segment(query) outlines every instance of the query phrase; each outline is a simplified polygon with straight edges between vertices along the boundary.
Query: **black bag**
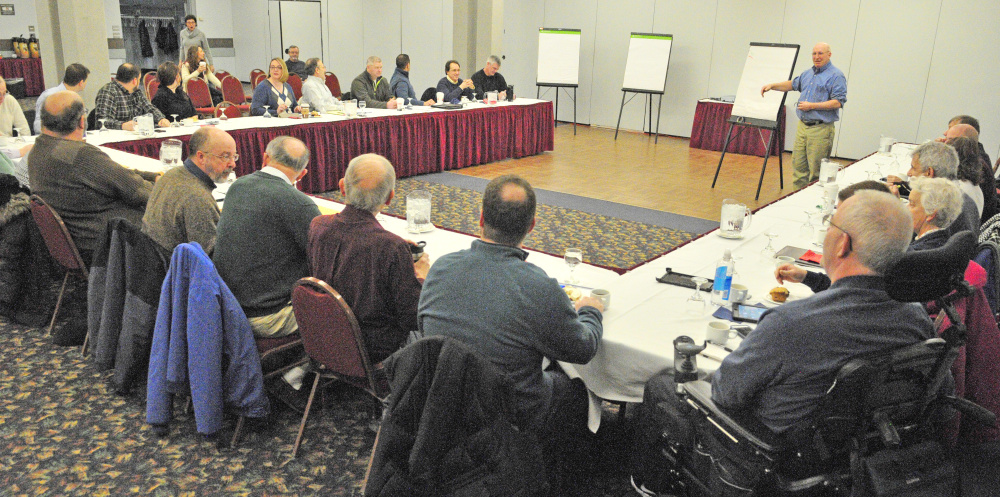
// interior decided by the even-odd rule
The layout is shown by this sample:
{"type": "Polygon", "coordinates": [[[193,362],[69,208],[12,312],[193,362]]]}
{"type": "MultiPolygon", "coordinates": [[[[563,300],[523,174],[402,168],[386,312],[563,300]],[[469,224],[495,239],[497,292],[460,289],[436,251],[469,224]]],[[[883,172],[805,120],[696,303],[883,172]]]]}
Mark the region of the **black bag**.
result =
{"type": "Polygon", "coordinates": [[[870,495],[876,496],[913,497],[941,497],[954,496],[957,478],[955,468],[945,456],[943,447],[935,441],[926,441],[903,449],[886,449],[863,458],[862,463],[869,481],[870,495]]]}

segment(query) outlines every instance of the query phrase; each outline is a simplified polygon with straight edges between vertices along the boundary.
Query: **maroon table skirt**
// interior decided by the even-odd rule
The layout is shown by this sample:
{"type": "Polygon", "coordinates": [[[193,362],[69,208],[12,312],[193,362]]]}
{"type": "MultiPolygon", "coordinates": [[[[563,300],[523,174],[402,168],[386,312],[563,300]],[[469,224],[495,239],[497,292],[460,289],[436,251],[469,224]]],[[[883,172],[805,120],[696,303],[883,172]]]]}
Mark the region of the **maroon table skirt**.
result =
{"type": "MultiPolygon", "coordinates": [[[[236,170],[238,177],[260,169],[265,147],[276,136],[288,135],[304,140],[311,153],[309,172],[299,183],[301,190],[312,194],[336,189],[351,159],[363,153],[377,153],[390,159],[400,178],[422,174],[446,171],[513,158],[533,155],[554,149],[553,110],[551,102],[541,102],[533,105],[490,107],[466,111],[411,114],[400,117],[377,117],[318,123],[299,123],[283,127],[246,129],[230,131],[236,143],[240,157],[236,170]]],[[[158,158],[160,144],[166,137],[103,144],[107,147],[151,158],[158,158]]],[[[190,136],[177,137],[186,144],[190,136]]]]}
{"type": "MultiPolygon", "coordinates": [[[[722,151],[731,124],[727,121],[731,115],[733,107],[732,103],[708,101],[698,101],[693,123],[689,147],[717,151],[722,151]]],[[[731,141],[727,152],[764,157],[765,153],[765,146],[761,143],[760,132],[766,140],[770,140],[771,131],[739,126],[733,129],[733,134],[736,138],[731,141]],[[742,127],[742,130],[737,138],[737,133],[742,127]]],[[[776,143],[772,144],[770,155],[775,155],[784,150],[785,132],[785,108],[781,107],[778,118],[778,135],[776,143]]]]}
{"type": "Polygon", "coordinates": [[[29,58],[25,59],[13,58],[0,59],[0,74],[5,78],[23,78],[25,82],[25,96],[39,96],[44,90],[44,82],[41,62],[40,58],[29,58]]]}

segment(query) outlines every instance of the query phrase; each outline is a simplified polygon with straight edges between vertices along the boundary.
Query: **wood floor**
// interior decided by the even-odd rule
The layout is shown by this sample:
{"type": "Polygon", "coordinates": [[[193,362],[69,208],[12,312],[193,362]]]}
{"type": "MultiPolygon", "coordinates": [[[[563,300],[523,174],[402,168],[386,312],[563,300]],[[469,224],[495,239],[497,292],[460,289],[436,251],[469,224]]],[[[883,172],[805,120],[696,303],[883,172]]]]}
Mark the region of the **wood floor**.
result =
{"type": "Polygon", "coordinates": [[[621,131],[616,142],[613,129],[579,126],[575,137],[572,125],[560,124],[555,131],[555,151],[520,159],[514,159],[453,171],[460,174],[489,179],[508,173],[519,174],[537,188],[718,221],[722,199],[734,198],[754,209],[792,192],[790,153],[784,153],[784,190],[778,188],[778,159],[772,156],[768,162],[759,201],[754,198],[763,158],[731,153],[727,154],[715,188],[710,188],[721,153],[689,148],[687,138],[661,136],[655,146],[653,136],[640,133],[621,131]]]}

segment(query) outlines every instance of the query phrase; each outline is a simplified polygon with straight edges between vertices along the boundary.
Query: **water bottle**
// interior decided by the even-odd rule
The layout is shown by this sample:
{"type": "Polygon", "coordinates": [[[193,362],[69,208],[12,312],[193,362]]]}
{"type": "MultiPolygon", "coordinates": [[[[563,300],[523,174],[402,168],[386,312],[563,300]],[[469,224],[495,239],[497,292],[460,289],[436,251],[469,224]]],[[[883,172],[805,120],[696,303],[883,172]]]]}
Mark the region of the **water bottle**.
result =
{"type": "Polygon", "coordinates": [[[717,264],[714,277],[714,281],[712,293],[712,304],[722,306],[728,303],[734,269],[734,263],[730,249],[726,249],[722,258],[717,264]]]}

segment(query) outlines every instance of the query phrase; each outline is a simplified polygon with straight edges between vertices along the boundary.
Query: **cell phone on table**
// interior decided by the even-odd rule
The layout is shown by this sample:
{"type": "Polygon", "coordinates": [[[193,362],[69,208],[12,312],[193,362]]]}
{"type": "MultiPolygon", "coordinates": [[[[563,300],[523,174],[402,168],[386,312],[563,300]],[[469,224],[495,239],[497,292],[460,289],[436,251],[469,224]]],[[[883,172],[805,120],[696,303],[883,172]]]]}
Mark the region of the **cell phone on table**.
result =
{"type": "Polygon", "coordinates": [[[769,308],[740,304],[736,304],[733,310],[733,320],[740,322],[750,322],[755,323],[759,322],[761,315],[769,308]]]}

